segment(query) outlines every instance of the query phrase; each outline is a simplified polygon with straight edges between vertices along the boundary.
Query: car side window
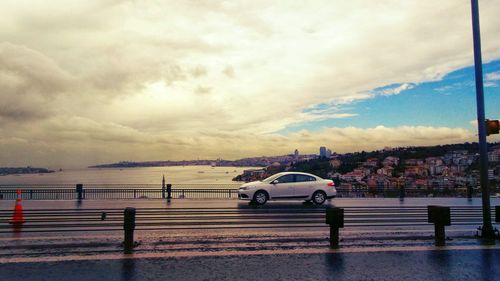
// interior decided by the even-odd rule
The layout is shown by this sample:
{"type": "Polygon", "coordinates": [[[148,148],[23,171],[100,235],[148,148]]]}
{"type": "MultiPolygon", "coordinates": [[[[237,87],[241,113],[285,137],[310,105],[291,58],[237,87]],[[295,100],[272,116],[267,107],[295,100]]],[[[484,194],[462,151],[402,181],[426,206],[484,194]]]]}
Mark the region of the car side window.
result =
{"type": "Polygon", "coordinates": [[[304,182],[315,181],[317,180],[313,177],[305,175],[296,175],[296,180],[294,181],[299,182],[304,182]]]}
{"type": "Polygon", "coordinates": [[[278,183],[289,183],[294,181],[294,175],[286,175],[282,176],[277,179],[278,181],[278,183]]]}

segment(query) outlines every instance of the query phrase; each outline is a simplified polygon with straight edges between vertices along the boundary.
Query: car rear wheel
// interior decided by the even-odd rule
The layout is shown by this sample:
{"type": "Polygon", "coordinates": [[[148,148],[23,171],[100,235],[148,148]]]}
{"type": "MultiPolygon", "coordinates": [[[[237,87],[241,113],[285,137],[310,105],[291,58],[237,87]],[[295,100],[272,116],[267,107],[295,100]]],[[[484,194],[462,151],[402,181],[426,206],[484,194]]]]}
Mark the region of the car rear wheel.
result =
{"type": "Polygon", "coordinates": [[[312,200],[315,204],[320,205],[324,203],[326,199],[326,195],[325,192],[321,191],[317,191],[313,193],[312,200]]]}
{"type": "Polygon", "coordinates": [[[268,196],[266,192],[262,191],[257,191],[254,195],[253,200],[256,204],[261,205],[265,204],[267,202],[268,198],[268,196]]]}

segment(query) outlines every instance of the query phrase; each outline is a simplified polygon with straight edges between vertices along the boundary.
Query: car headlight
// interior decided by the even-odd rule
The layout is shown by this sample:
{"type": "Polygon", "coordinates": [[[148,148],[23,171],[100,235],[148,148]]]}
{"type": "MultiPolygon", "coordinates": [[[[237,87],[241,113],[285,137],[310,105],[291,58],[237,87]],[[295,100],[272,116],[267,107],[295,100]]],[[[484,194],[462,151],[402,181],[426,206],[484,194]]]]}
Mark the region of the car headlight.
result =
{"type": "Polygon", "coordinates": [[[247,190],[251,187],[246,186],[248,187],[240,187],[240,190],[247,190]]]}

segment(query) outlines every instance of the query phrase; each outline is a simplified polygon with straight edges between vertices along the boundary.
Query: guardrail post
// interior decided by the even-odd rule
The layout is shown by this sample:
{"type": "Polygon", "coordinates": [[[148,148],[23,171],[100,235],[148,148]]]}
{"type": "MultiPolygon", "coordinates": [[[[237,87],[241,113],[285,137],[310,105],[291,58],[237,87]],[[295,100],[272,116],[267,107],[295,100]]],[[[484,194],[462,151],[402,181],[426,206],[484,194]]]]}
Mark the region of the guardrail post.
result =
{"type": "Polygon", "coordinates": [[[167,184],[167,199],[171,200],[169,199],[171,199],[172,185],[173,184],[167,184]]]}
{"type": "Polygon", "coordinates": [[[326,223],[329,224],[330,228],[330,248],[335,249],[339,248],[339,228],[343,228],[344,226],[344,210],[343,208],[333,207],[328,207],[326,210],[326,223]]]}
{"type": "Polygon", "coordinates": [[[162,181],[162,199],[165,199],[165,177],[163,174],[162,181]]]}
{"type": "Polygon", "coordinates": [[[83,184],[76,184],[77,199],[80,200],[84,199],[83,198],[83,184]]]}
{"type": "Polygon", "coordinates": [[[229,194],[229,198],[231,198],[231,190],[229,188],[228,192],[229,194]]]}
{"type": "Polygon", "coordinates": [[[124,254],[131,254],[133,250],[134,243],[134,239],[135,221],[136,209],[131,207],[127,207],[124,211],[124,254]]]}
{"type": "Polygon", "coordinates": [[[405,187],[403,184],[401,187],[400,185],[399,196],[400,200],[403,201],[405,197],[405,187]]]}
{"type": "Polygon", "coordinates": [[[450,208],[448,207],[428,205],[427,207],[428,211],[428,222],[434,224],[435,228],[435,246],[445,246],[445,226],[451,225],[451,221],[450,208]]]}

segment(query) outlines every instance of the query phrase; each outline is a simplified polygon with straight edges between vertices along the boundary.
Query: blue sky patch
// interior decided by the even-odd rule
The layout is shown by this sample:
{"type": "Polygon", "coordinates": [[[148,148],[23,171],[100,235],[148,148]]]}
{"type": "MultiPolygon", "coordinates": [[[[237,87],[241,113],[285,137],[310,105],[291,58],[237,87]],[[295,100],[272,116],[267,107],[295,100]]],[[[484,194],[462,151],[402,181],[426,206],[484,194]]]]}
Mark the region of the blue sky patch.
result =
{"type": "MultiPolygon", "coordinates": [[[[469,121],[477,119],[476,110],[476,101],[474,71],[474,67],[470,66],[452,72],[446,75],[440,80],[417,84],[409,83],[401,83],[382,86],[369,91],[373,96],[372,98],[361,100],[348,104],[322,103],[302,111],[311,114],[323,114],[340,113],[355,114],[355,116],[338,119],[329,119],[295,124],[277,132],[283,134],[305,129],[311,131],[317,131],[325,127],[347,127],[370,128],[382,125],[388,127],[394,127],[406,125],[411,126],[427,126],[461,128],[474,130],[469,121]]],[[[483,66],[485,93],[486,118],[495,119],[500,119],[500,60],[489,62],[483,66]]]]}

